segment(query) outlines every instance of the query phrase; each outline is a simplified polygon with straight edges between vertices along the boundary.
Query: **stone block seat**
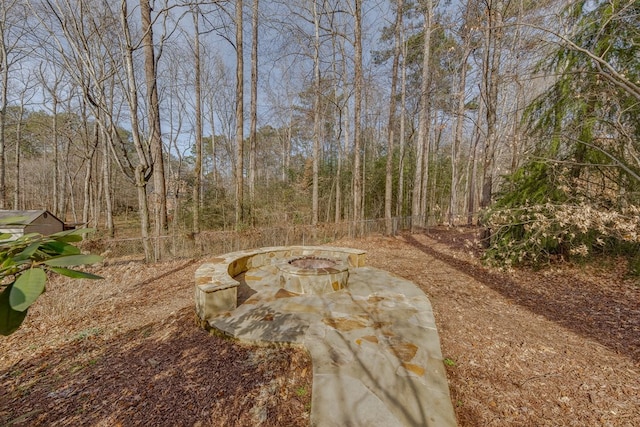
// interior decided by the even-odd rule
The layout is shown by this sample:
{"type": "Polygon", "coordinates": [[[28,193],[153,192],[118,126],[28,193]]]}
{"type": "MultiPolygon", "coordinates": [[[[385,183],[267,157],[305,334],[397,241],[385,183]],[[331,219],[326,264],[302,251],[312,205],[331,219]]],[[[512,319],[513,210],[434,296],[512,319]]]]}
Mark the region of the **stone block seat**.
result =
{"type": "Polygon", "coordinates": [[[303,257],[329,258],[338,260],[344,263],[350,268],[364,267],[366,260],[366,252],[357,249],[319,246],[289,246],[285,247],[269,247],[252,250],[239,251],[225,254],[220,257],[209,259],[198,268],[195,274],[195,291],[196,311],[199,318],[204,324],[217,315],[234,310],[237,306],[237,294],[239,283],[235,277],[249,270],[279,263],[292,258],[303,257]]]}

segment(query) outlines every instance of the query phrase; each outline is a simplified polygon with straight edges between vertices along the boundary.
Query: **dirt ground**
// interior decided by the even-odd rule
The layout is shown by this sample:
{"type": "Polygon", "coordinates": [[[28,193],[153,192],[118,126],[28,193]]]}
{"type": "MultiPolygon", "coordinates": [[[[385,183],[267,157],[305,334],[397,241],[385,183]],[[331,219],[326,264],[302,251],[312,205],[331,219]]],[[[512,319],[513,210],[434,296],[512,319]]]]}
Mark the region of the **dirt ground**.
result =
{"type": "MultiPolygon", "coordinates": [[[[308,426],[311,397],[311,364],[305,350],[293,347],[251,346],[208,334],[195,325],[193,311],[193,274],[199,262],[181,260],[149,266],[135,262],[114,263],[93,269],[106,279],[98,282],[55,280],[31,310],[23,328],[10,337],[0,338],[0,425],[71,425],[308,426]]],[[[640,426],[640,288],[636,279],[626,278],[624,261],[611,261],[599,266],[556,265],[539,271],[521,270],[505,273],[483,268],[477,258],[473,230],[430,229],[428,233],[338,241],[330,244],[368,250],[368,265],[385,269],[415,282],[431,298],[446,363],[452,400],[460,426],[640,426]]]]}

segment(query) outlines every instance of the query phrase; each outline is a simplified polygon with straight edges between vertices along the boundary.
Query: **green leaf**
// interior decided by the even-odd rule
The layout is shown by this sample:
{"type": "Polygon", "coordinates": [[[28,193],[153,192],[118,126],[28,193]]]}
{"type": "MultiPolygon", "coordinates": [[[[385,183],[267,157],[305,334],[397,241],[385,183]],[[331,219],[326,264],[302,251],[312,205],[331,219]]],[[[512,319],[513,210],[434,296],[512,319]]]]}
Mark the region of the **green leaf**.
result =
{"type": "Polygon", "coordinates": [[[44,291],[47,277],[45,272],[39,268],[32,268],[21,273],[13,284],[9,298],[9,302],[12,309],[22,312],[26,310],[44,291]]]}
{"type": "Polygon", "coordinates": [[[82,235],[84,234],[96,231],[96,229],[94,228],[77,228],[79,229],[74,229],[62,231],[50,235],[53,236],[67,235],[74,234],[82,235]]]}
{"type": "Polygon", "coordinates": [[[70,255],[49,259],[51,260],[44,261],[44,264],[54,267],[59,267],[79,265],[90,264],[96,263],[102,261],[103,257],[96,255],[70,255]]]}
{"type": "Polygon", "coordinates": [[[53,242],[48,242],[42,245],[42,249],[46,252],[50,254],[61,255],[75,255],[80,254],[80,249],[75,246],[69,244],[64,242],[56,241],[51,241],[53,242]]]}
{"type": "Polygon", "coordinates": [[[42,235],[38,233],[27,233],[20,237],[17,241],[24,242],[26,242],[32,239],[41,238],[42,238],[42,235]]]}
{"type": "Polygon", "coordinates": [[[28,216],[12,216],[14,217],[9,217],[2,219],[0,219],[0,224],[9,225],[23,225],[26,220],[28,220],[28,216]]]}
{"type": "Polygon", "coordinates": [[[4,291],[0,295],[0,335],[6,336],[16,331],[20,326],[24,320],[27,314],[27,310],[22,311],[22,312],[12,309],[9,301],[11,292],[13,285],[11,285],[6,287],[4,291]]]}
{"type": "Polygon", "coordinates": [[[31,244],[21,252],[15,257],[15,260],[18,261],[26,260],[32,257],[35,252],[37,251],[40,246],[41,242],[36,242],[31,244]]]}
{"type": "Polygon", "coordinates": [[[3,269],[16,265],[16,263],[14,259],[10,257],[5,259],[4,259],[0,265],[0,268],[3,269]]]}
{"type": "Polygon", "coordinates": [[[51,271],[68,277],[82,279],[95,279],[93,280],[103,279],[103,277],[86,272],[69,269],[58,267],[51,267],[51,271]]]}
{"type": "Polygon", "coordinates": [[[12,234],[8,233],[0,233],[0,241],[5,240],[6,240],[12,237],[12,234]]]}
{"type": "Polygon", "coordinates": [[[68,234],[70,235],[60,236],[54,237],[55,240],[61,242],[73,243],[74,242],[79,242],[83,240],[82,236],[74,234],[68,234]]]}
{"type": "Polygon", "coordinates": [[[96,230],[92,228],[84,228],[78,229],[64,231],[53,234],[48,236],[58,241],[65,242],[78,242],[83,240],[83,236],[88,233],[94,232],[96,230]]]}

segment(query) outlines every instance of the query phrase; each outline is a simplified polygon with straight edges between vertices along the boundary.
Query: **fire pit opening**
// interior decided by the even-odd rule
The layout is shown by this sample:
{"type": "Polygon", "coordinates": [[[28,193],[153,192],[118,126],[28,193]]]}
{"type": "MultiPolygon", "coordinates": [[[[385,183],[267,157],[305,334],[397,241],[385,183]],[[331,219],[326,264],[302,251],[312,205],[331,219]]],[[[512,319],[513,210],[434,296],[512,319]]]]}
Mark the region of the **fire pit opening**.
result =
{"type": "Polygon", "coordinates": [[[334,268],[335,268],[336,262],[332,260],[326,258],[322,258],[309,256],[310,257],[303,257],[290,260],[289,262],[292,266],[304,269],[334,268]]]}
{"type": "Polygon", "coordinates": [[[304,256],[286,260],[277,264],[279,272],[280,286],[288,291],[301,294],[323,294],[340,290],[346,287],[349,275],[348,267],[346,263],[338,259],[332,259],[313,256],[304,256]]]}

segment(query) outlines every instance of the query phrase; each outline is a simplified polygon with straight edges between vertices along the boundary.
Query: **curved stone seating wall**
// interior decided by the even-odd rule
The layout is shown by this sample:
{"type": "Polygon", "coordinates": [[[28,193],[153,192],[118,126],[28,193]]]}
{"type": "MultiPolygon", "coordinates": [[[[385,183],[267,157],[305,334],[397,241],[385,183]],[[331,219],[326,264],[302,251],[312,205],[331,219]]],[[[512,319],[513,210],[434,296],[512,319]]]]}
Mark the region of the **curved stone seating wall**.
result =
{"type": "Polygon", "coordinates": [[[366,253],[360,250],[345,248],[313,246],[289,246],[285,247],[268,247],[255,250],[241,251],[224,254],[218,257],[210,259],[199,267],[195,274],[195,290],[196,312],[200,319],[205,322],[222,312],[234,310],[237,306],[237,288],[240,283],[233,278],[250,269],[274,264],[290,258],[307,256],[337,259],[344,262],[351,268],[364,267],[366,260],[366,253]]]}

